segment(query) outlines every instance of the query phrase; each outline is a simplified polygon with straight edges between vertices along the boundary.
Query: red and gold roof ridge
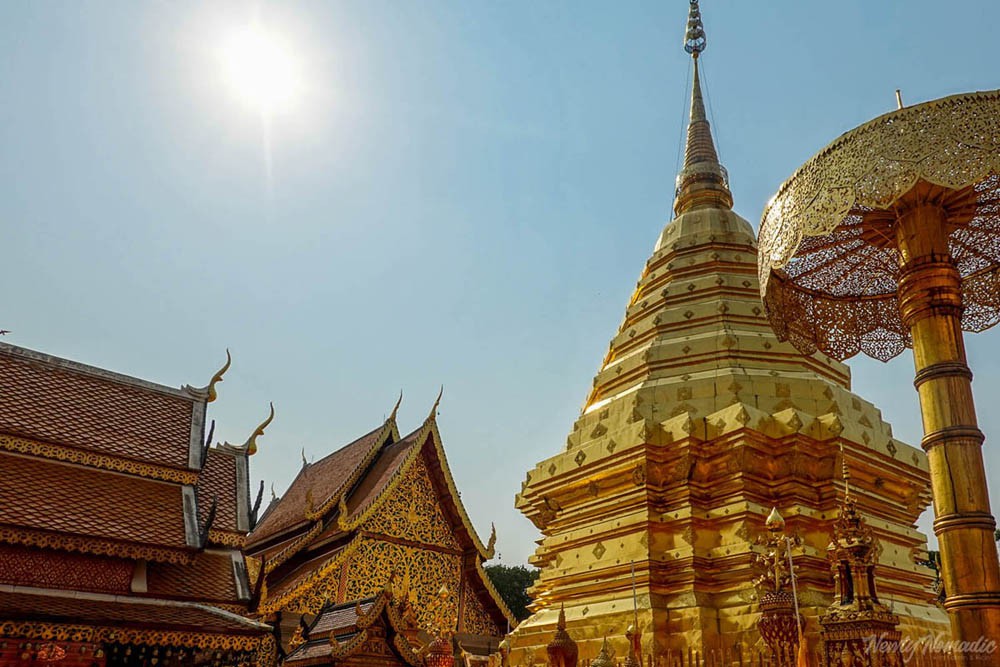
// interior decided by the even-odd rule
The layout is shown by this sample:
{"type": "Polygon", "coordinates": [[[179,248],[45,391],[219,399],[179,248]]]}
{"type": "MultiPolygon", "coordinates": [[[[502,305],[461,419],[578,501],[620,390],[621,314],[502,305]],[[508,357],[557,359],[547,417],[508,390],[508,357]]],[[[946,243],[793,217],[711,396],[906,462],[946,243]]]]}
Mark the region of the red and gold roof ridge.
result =
{"type": "Polygon", "coordinates": [[[420,427],[403,438],[398,444],[406,443],[409,450],[401,459],[389,479],[363,506],[350,509],[350,500],[347,493],[339,502],[338,525],[342,530],[349,531],[357,529],[374,514],[396,488],[419,456],[426,451],[438,464],[442,484],[454,513],[458,518],[480,560],[485,562],[494,556],[495,530],[491,535],[488,544],[484,545],[464,507],[452,473],[448,464],[436,418],[438,402],[435,402],[434,407],[420,427]]]}
{"type": "MultiPolygon", "coordinates": [[[[304,528],[309,535],[316,534],[317,525],[322,529],[323,519],[336,508],[342,495],[353,487],[382,449],[400,439],[395,408],[388,418],[378,427],[315,462],[305,462],[283,496],[273,501],[246,540],[253,551],[263,551],[290,539],[298,538],[304,528]],[[324,495],[318,502],[314,492],[325,482],[333,482],[332,487],[320,492],[324,495]],[[352,455],[359,458],[349,470],[336,470],[341,463],[351,464],[352,455]]],[[[291,545],[287,545],[279,554],[287,558],[293,554],[288,549],[300,543],[302,539],[297,539],[291,545]]]]}

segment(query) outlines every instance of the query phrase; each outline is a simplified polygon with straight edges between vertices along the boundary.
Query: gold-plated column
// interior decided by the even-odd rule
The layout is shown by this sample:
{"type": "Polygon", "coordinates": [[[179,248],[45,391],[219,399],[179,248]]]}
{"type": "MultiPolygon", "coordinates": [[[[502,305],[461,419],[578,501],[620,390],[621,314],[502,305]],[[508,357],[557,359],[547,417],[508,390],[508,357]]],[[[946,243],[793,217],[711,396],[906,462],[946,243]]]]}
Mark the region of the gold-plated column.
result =
{"type": "Polygon", "coordinates": [[[963,306],[960,276],[949,256],[947,211],[935,203],[931,188],[917,188],[897,204],[896,239],[900,253],[899,301],[902,318],[912,335],[916,375],[914,383],[919,395],[924,431],[922,445],[929,458],[935,516],[934,529],[939,541],[942,558],[942,577],[946,593],[945,606],[951,617],[954,637],[962,641],[993,640],[1000,644],[1000,567],[994,535],[996,524],[990,510],[982,448],[984,437],[977,424],[971,384],[960,323],[963,306]]]}

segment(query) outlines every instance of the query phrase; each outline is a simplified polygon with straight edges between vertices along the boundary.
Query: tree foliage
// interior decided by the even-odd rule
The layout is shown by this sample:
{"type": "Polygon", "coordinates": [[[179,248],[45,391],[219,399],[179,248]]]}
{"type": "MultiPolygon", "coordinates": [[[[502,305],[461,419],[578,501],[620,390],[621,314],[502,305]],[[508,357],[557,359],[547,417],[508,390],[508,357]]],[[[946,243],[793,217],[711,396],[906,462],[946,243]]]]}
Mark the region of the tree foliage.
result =
{"type": "Polygon", "coordinates": [[[517,620],[526,619],[530,614],[527,607],[531,600],[527,589],[533,585],[539,575],[539,570],[520,565],[516,566],[507,566],[502,564],[486,565],[485,570],[494,586],[517,620]]]}

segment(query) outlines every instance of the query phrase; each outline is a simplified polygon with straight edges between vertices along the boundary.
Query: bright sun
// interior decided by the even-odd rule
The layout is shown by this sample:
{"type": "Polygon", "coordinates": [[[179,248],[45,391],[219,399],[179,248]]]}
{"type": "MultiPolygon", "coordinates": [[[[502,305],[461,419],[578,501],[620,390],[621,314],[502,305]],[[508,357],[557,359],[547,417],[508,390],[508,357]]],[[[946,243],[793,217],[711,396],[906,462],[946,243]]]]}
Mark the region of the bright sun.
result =
{"type": "Polygon", "coordinates": [[[299,65],[292,53],[281,40],[256,25],[252,25],[232,35],[222,48],[222,58],[228,81],[237,95],[264,115],[287,111],[293,106],[300,88],[299,65]]]}

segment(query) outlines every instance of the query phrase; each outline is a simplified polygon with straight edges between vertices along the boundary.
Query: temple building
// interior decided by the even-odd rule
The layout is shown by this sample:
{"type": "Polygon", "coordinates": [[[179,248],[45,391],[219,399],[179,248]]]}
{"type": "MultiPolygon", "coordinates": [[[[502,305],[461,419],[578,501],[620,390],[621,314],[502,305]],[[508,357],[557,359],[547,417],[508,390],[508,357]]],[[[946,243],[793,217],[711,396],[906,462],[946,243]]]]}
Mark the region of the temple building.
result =
{"type": "Polygon", "coordinates": [[[271,665],[277,651],[271,627],[247,618],[253,597],[241,548],[254,519],[249,500],[248,461],[261,429],[244,446],[210,445],[205,426],[207,404],[213,400],[222,369],[207,387],[175,389],[6,344],[0,344],[0,639],[0,665],[52,664],[93,667],[147,664],[172,665],[271,665]]]}
{"type": "Polygon", "coordinates": [[[840,447],[846,450],[851,467],[853,503],[879,542],[878,569],[880,598],[899,618],[903,635],[948,632],[946,613],[933,602],[932,573],[915,562],[925,557],[926,538],[914,525],[931,498],[925,453],[895,438],[877,408],[852,391],[849,368],[820,354],[805,356],[774,336],[759,300],[754,229],[734,211],[728,176],[718,157],[704,105],[698,66],[706,41],[696,0],[692,0],[685,48],[693,57],[693,79],[684,163],[676,181],[674,216],[659,236],[563,451],[538,463],[528,474],[515,504],[543,533],[532,562],[541,569],[532,615],[510,635],[510,665],[541,664],[561,612],[583,660],[592,660],[606,635],[618,656],[628,655],[625,629],[635,623],[645,656],[691,647],[701,652],[760,645],[750,554],[772,505],[786,518],[788,532],[802,541],[795,558],[799,600],[811,651],[819,640],[818,616],[833,602],[834,584],[825,549],[844,494],[839,478],[840,447]]]}
{"type": "Polygon", "coordinates": [[[382,664],[409,665],[412,651],[430,645],[426,631],[442,613],[453,619],[447,631],[454,634],[457,653],[483,657],[494,651],[513,619],[483,570],[483,563],[492,557],[495,534],[484,546],[469,520],[448,467],[436,421],[437,402],[428,417],[415,431],[401,438],[396,422],[396,408],[379,427],[314,463],[306,462],[283,496],[272,500],[248,541],[247,552],[258,576],[261,595],[256,614],[279,629],[282,653],[294,664],[323,664],[365,662],[362,654],[384,649],[382,664]],[[337,647],[315,637],[328,636],[333,628],[347,644],[337,647]],[[371,641],[352,639],[363,634],[382,637],[374,649],[371,641]],[[405,608],[406,613],[382,618],[379,614],[405,608]],[[304,649],[298,644],[312,636],[304,649]],[[391,605],[385,590],[393,591],[391,605]]]}

